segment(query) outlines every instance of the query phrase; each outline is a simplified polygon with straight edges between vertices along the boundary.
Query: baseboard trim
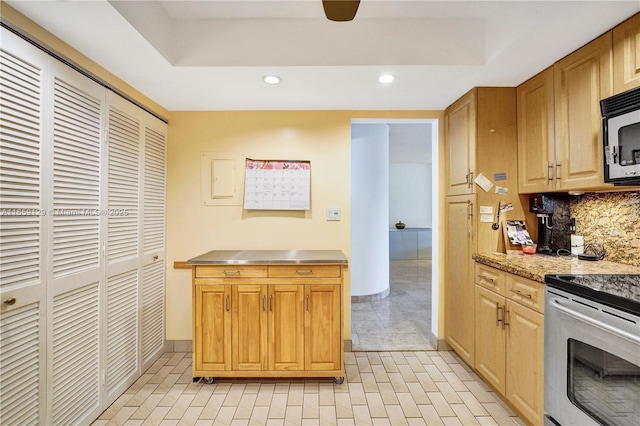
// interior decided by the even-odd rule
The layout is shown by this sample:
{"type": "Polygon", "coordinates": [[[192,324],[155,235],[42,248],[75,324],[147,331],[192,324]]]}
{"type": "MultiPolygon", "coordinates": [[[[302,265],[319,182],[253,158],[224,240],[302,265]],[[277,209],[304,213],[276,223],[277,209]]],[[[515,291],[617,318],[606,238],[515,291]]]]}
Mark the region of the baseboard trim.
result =
{"type": "Polygon", "coordinates": [[[355,296],[351,296],[351,303],[362,303],[373,302],[381,300],[389,296],[390,292],[390,287],[378,293],[369,295],[355,296]]]}
{"type": "Polygon", "coordinates": [[[443,339],[438,339],[437,342],[437,351],[451,351],[454,349],[443,339]]]}
{"type": "Polygon", "coordinates": [[[192,340],[166,340],[166,352],[192,352],[192,340]]]}

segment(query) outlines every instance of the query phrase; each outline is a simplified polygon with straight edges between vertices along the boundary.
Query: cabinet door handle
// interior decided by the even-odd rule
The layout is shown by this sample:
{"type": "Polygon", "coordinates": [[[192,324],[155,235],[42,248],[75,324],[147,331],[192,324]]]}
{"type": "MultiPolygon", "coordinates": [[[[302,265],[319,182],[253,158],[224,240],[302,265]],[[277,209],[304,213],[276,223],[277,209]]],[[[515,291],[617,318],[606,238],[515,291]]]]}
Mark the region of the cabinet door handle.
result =
{"type": "Polygon", "coordinates": [[[269,309],[272,313],[273,309],[273,297],[271,294],[269,297],[269,309]]]}
{"type": "Polygon", "coordinates": [[[485,280],[489,282],[494,283],[495,280],[492,278],[490,278],[484,275],[478,275],[478,278],[485,280]]]}
{"type": "Polygon", "coordinates": [[[499,326],[501,322],[502,322],[504,317],[504,312],[503,314],[503,318],[500,318],[500,312],[503,311],[503,307],[500,307],[499,303],[497,301],[496,303],[496,326],[499,326]]]}
{"type": "Polygon", "coordinates": [[[551,181],[552,177],[551,174],[552,176],[553,165],[548,161],[546,162],[547,166],[547,185],[549,185],[551,181]]]}
{"type": "Polygon", "coordinates": [[[306,298],[306,311],[309,312],[309,295],[307,295],[306,298]]]}
{"type": "Polygon", "coordinates": [[[560,169],[561,165],[560,163],[556,163],[556,170],[555,177],[556,181],[561,180],[561,174],[560,169]]]}
{"type": "Polygon", "coordinates": [[[227,312],[230,310],[230,297],[227,295],[225,299],[225,308],[227,312]]]}
{"type": "Polygon", "coordinates": [[[240,275],[240,271],[238,270],[224,270],[224,274],[227,275],[234,276],[238,276],[240,275]]]}
{"type": "Polygon", "coordinates": [[[4,299],[4,304],[9,305],[9,306],[13,305],[18,301],[14,298],[12,297],[5,300],[4,299]]]}
{"type": "Polygon", "coordinates": [[[532,295],[530,294],[528,294],[516,289],[510,289],[511,292],[515,293],[520,296],[525,298],[532,299],[532,295]]]}
{"type": "Polygon", "coordinates": [[[509,313],[509,312],[505,305],[505,307],[503,309],[503,314],[502,329],[504,330],[507,325],[508,327],[509,323],[508,319],[509,313]]]}
{"type": "Polygon", "coordinates": [[[469,168],[468,181],[468,188],[472,188],[473,186],[473,178],[474,172],[472,172],[469,168]]]}
{"type": "Polygon", "coordinates": [[[263,296],[262,299],[262,307],[264,313],[266,310],[266,296],[263,296]]]}
{"type": "Polygon", "coordinates": [[[304,269],[306,270],[296,270],[296,273],[300,275],[308,275],[313,273],[312,270],[308,269],[304,269]]]}

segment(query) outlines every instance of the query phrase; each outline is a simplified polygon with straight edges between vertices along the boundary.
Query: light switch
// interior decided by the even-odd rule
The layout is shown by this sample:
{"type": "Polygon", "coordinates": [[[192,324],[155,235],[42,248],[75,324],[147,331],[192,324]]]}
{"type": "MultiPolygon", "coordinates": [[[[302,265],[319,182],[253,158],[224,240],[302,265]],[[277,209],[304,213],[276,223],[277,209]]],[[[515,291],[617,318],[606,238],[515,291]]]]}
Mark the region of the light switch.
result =
{"type": "Polygon", "coordinates": [[[340,221],[341,217],[341,209],[338,207],[328,207],[327,210],[327,215],[326,220],[329,221],[340,221]]]}

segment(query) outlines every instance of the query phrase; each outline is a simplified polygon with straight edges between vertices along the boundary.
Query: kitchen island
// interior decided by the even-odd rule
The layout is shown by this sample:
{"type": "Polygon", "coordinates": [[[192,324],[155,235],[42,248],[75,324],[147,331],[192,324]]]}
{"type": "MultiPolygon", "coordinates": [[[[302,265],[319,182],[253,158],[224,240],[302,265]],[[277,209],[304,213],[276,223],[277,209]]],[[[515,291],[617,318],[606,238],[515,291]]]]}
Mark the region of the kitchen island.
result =
{"type": "Polygon", "coordinates": [[[186,261],[192,266],[193,306],[193,378],[208,377],[333,377],[338,384],[344,380],[343,305],[343,270],[349,263],[340,250],[215,250],[186,261]]]}

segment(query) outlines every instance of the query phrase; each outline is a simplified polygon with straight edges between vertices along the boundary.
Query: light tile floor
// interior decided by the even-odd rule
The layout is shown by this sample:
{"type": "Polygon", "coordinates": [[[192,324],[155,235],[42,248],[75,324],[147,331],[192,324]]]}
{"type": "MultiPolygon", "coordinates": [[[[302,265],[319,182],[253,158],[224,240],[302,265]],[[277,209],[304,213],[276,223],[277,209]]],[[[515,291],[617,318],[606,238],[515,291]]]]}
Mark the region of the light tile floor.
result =
{"type": "Polygon", "coordinates": [[[351,315],[352,325],[351,329],[353,350],[382,350],[386,351],[409,350],[435,350],[436,344],[435,338],[431,333],[431,260],[392,260],[390,264],[390,293],[388,297],[374,302],[367,302],[351,303],[351,315]]]}
{"type": "Polygon", "coordinates": [[[213,384],[193,383],[191,373],[191,353],[166,353],[100,416],[92,425],[377,425],[523,425],[522,421],[452,352],[418,351],[414,352],[345,352],[346,379],[342,385],[335,385],[331,379],[217,379],[213,384]]]}

